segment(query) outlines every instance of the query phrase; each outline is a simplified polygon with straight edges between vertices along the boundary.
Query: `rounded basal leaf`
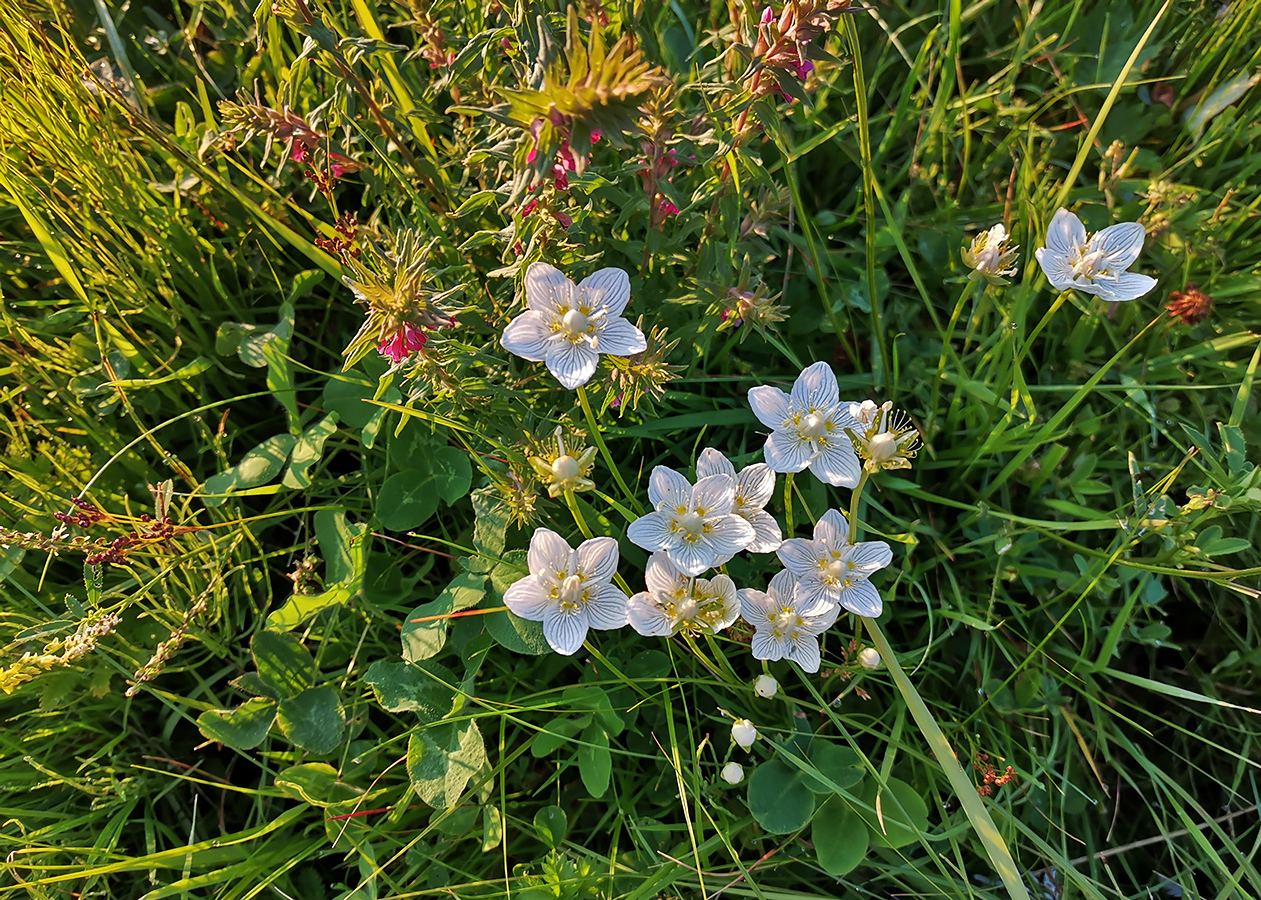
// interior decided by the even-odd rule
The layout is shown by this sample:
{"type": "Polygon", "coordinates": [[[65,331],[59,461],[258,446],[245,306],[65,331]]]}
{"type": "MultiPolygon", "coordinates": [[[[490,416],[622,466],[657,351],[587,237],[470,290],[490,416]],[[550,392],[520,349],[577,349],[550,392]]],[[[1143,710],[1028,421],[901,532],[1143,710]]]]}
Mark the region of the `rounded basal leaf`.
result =
{"type": "Polygon", "coordinates": [[[295,697],[282,701],[277,711],[277,720],[285,736],[301,749],[318,754],[330,754],[341,745],[345,723],[337,691],[329,686],[306,689],[295,697]]]}
{"type": "Polygon", "coordinates": [[[593,721],[583,732],[577,754],[580,775],[584,785],[593,798],[602,797],[607,791],[611,777],[612,761],[607,734],[598,722],[593,721]]]}
{"type": "Polygon", "coordinates": [[[334,377],[327,382],[323,394],[323,408],[329,412],[337,412],[342,423],[351,429],[361,429],[369,423],[380,408],[369,402],[375,394],[376,385],[344,377],[334,377]]]}
{"type": "Polygon", "coordinates": [[[773,759],[759,766],[749,778],[747,801],[751,813],[757,822],[769,832],[779,834],[791,833],[800,829],[809,821],[815,806],[815,795],[808,789],[799,771],[781,760],[773,759]]]}
{"type": "Polygon", "coordinates": [[[438,510],[439,496],[429,472],[415,469],[409,469],[390,476],[383,485],[377,498],[375,512],[383,527],[392,531],[405,531],[421,526],[438,510]]]}
{"type": "Polygon", "coordinates": [[[287,768],[278,773],[275,779],[276,785],[287,794],[301,799],[313,805],[324,807],[358,798],[362,794],[362,790],[339,780],[337,771],[327,763],[307,763],[287,768]]]}
{"type": "Polygon", "coordinates": [[[451,614],[477,605],[484,598],[486,576],[465,573],[455,577],[448,586],[435,600],[417,607],[407,616],[401,630],[402,652],[403,658],[410,662],[435,656],[445,644],[451,614]]]}
{"type": "Polygon", "coordinates": [[[544,636],[542,623],[525,620],[509,611],[505,610],[488,614],[483,617],[487,633],[499,644],[512,652],[529,655],[541,655],[550,653],[551,649],[544,636]]]}
{"type": "Polygon", "coordinates": [[[280,471],[298,438],[291,434],[281,434],[264,441],[245,454],[238,464],[221,473],[212,476],[205,481],[203,486],[204,494],[203,503],[209,507],[221,506],[232,491],[258,486],[270,482],[280,471]]]}
{"type": "Polygon", "coordinates": [[[433,451],[427,459],[428,466],[437,492],[449,506],[468,494],[471,486],[472,468],[467,454],[453,446],[442,446],[433,451]]]}
{"type": "Polygon", "coordinates": [[[564,811],[558,807],[550,806],[540,809],[535,815],[533,821],[541,839],[552,849],[556,849],[564,839],[567,832],[567,817],[564,811]]]}
{"type": "Polygon", "coordinates": [[[371,686],[378,702],[385,709],[392,712],[414,712],[425,722],[437,721],[452,712],[458,681],[454,673],[442,666],[429,660],[412,662],[380,660],[371,664],[364,677],[364,682],[371,686]]]}
{"type": "Polygon", "coordinates": [[[446,809],[456,805],[469,779],[478,773],[487,762],[483,740],[475,722],[469,721],[461,724],[451,723],[423,727],[412,732],[409,740],[406,765],[412,786],[423,801],[434,808],[446,809]]]}
{"type": "Polygon", "coordinates": [[[819,810],[812,821],[811,840],[815,847],[820,865],[830,874],[837,877],[849,873],[861,863],[869,848],[870,832],[850,805],[836,795],[827,800],[819,810]]]}
{"type": "Polygon", "coordinates": [[[277,703],[269,698],[257,697],[247,701],[233,710],[208,710],[198,717],[197,724],[202,733],[209,739],[240,750],[246,750],[258,746],[265,738],[275,718],[277,703]]]}
{"type": "Polygon", "coordinates": [[[819,794],[829,794],[841,789],[847,789],[859,783],[865,775],[861,759],[852,749],[838,745],[830,741],[816,740],[808,750],[808,760],[818,771],[818,775],[803,772],[805,785],[812,791],[819,794]]]}
{"type": "Polygon", "coordinates": [[[281,699],[294,697],[314,684],[319,671],[311,655],[295,635],[264,631],[256,634],[251,644],[252,654],[259,678],[276,691],[281,699]]]}
{"type": "Polygon", "coordinates": [[[920,834],[928,831],[927,805],[917,791],[910,785],[896,778],[889,778],[885,789],[881,790],[873,780],[863,785],[856,795],[865,805],[877,810],[878,814],[859,807],[854,807],[855,811],[865,822],[870,832],[870,841],[873,846],[898,848],[917,841],[920,834]]]}

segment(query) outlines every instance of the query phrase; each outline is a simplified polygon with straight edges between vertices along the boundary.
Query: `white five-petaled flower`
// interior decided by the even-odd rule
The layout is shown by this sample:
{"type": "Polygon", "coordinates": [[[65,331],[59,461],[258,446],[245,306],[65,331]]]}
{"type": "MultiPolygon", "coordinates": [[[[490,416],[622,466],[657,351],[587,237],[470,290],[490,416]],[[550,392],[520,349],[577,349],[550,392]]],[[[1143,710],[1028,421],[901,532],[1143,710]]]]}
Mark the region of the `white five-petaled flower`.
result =
{"type": "Polygon", "coordinates": [[[965,249],[962,254],[963,262],[990,283],[1003,284],[1008,276],[1015,275],[1017,270],[1011,266],[1019,247],[1008,247],[1011,238],[1003,224],[999,223],[988,230],[979,234],[973,239],[970,249],[965,249]]]}
{"type": "Polygon", "coordinates": [[[544,362],[564,388],[574,389],[586,383],[595,372],[599,353],[626,356],[645,351],[646,340],[642,332],[621,316],[630,298],[629,278],[625,271],[612,267],[599,270],[577,285],[551,265],[535,261],[525,272],[525,290],[528,310],[510,322],[499,339],[502,346],[513,354],[532,361],[544,362]]]}
{"type": "Polygon", "coordinates": [[[695,578],[684,574],[671,562],[665,553],[657,552],[650,557],[645,572],[646,591],[637,593],[630,598],[627,608],[629,624],[640,634],[646,636],[669,636],[679,631],[703,634],[716,634],[734,623],[740,613],[740,603],[734,583],[729,576],[720,574],[711,579],[695,578]]]}
{"type": "Polygon", "coordinates": [[[804,369],[797,379],[790,395],[775,387],[759,386],[749,390],[748,399],[758,420],[773,431],[765,444],[764,454],[769,467],[776,472],[795,473],[809,468],[820,480],[836,486],[856,486],[861,474],[861,466],[845,430],[853,424],[848,414],[849,404],[839,401],[836,377],[826,362],[818,362],[804,369]]]}
{"type": "Polygon", "coordinates": [[[766,592],[749,589],[740,590],[743,618],[756,628],[751,644],[752,653],[756,659],[775,661],[786,658],[795,662],[808,674],[819,670],[821,660],[818,636],[834,624],[840,610],[836,604],[819,605],[796,590],[799,580],[791,571],[781,570],[771,580],[766,592]]]}
{"type": "Polygon", "coordinates": [[[771,553],[782,543],[782,534],[778,523],[764,508],[772,497],[775,483],[775,473],[766,463],[757,463],[746,467],[737,473],[731,462],[720,452],[713,448],[705,448],[698,457],[696,471],[698,479],[717,474],[729,475],[736,480],[736,492],[733,504],[733,512],[750,523],[755,531],[755,538],[746,549],[755,553],[771,553]]]}
{"type": "Polygon", "coordinates": [[[727,559],[750,545],[757,536],[754,526],[733,511],[737,487],[736,479],[727,474],[717,474],[699,479],[694,487],[685,477],[669,467],[656,466],[650,476],[649,497],[655,510],[629,525],[628,538],[637,545],[652,551],[662,551],[683,574],[695,576],[727,559]]]}
{"type": "Polygon", "coordinates": [[[1134,222],[1113,225],[1088,237],[1084,226],[1079,217],[1061,207],[1055,214],[1048,230],[1046,247],[1037,249],[1035,255],[1049,281],[1058,290],[1076,289],[1112,301],[1128,301],[1142,296],[1156,287],[1157,281],[1151,277],[1126,271],[1137,258],[1143,246],[1145,231],[1141,224],[1134,222]]]}
{"type": "Polygon", "coordinates": [[[613,538],[601,537],[586,540],[574,551],[558,533],[540,527],[532,537],[527,557],[530,574],[510,585],[504,594],[504,602],[512,612],[525,619],[542,622],[544,635],[552,650],[565,655],[573,655],[581,646],[589,629],[616,629],[627,624],[626,595],[610,583],[615,574],[619,556],[617,542],[613,538]]]}
{"type": "Polygon", "coordinates": [[[777,553],[784,566],[798,578],[794,593],[808,614],[821,614],[826,607],[838,605],[851,612],[868,617],[878,617],[882,610],[882,602],[879,594],[868,580],[872,573],[890,564],[893,553],[884,541],[847,543],[848,526],[841,513],[831,508],[816,522],[813,539],[790,539],[783,542],[777,553]]]}

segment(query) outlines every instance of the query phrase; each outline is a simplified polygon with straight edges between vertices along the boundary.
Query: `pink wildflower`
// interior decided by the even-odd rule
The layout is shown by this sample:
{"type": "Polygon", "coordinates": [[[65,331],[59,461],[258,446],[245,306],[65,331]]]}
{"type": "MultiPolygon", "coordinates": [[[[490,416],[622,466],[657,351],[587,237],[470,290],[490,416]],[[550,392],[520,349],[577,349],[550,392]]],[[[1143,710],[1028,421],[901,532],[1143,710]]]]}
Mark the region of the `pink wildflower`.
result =
{"type": "Polygon", "coordinates": [[[305,163],[309,158],[309,148],[303,143],[299,141],[294,143],[291,154],[291,159],[296,162],[305,163]]]}
{"type": "Polygon", "coordinates": [[[803,60],[794,66],[795,73],[800,80],[804,81],[814,69],[814,65],[812,61],[799,57],[803,60]]]}
{"type": "Polygon", "coordinates": [[[423,331],[411,324],[407,324],[392,336],[382,341],[378,346],[378,351],[396,364],[402,362],[412,352],[422,349],[427,342],[427,338],[423,331]]]}
{"type": "Polygon", "coordinates": [[[768,6],[769,7],[764,8],[760,21],[760,25],[769,25],[774,21],[775,17],[772,8],[768,6]]]}
{"type": "Polygon", "coordinates": [[[522,217],[529,217],[538,205],[539,201],[536,197],[527,203],[522,209],[522,217]]]}
{"type": "Polygon", "coordinates": [[[565,213],[558,210],[553,210],[553,214],[562,227],[568,228],[574,223],[571,217],[565,213]]]}
{"type": "Polygon", "coordinates": [[[592,144],[596,143],[601,139],[602,133],[599,129],[595,129],[591,131],[590,140],[592,144]]]}
{"type": "Polygon", "coordinates": [[[663,216],[676,215],[679,213],[679,209],[668,199],[663,197],[659,203],[658,210],[663,216]]]}

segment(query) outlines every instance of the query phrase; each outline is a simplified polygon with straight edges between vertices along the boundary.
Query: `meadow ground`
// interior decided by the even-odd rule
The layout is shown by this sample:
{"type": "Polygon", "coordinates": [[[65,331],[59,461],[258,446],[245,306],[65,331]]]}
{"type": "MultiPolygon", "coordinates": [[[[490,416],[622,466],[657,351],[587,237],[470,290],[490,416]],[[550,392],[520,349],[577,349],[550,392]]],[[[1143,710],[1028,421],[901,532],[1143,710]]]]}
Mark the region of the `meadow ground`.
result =
{"type": "Polygon", "coordinates": [[[761,897],[1216,898],[1261,896],[1257,867],[1261,664],[1257,370],[1261,355],[1261,4],[1254,2],[934,2],[549,0],[204,3],[0,0],[0,424],[0,645],[0,895],[39,898],[761,897]]]}

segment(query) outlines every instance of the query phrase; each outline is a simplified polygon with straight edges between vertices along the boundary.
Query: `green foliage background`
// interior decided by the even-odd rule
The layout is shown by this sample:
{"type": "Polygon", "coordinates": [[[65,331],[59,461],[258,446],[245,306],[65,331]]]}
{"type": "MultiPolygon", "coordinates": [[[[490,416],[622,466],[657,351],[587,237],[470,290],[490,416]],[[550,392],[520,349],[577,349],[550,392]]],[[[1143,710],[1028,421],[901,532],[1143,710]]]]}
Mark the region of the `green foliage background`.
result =
{"type": "MultiPolygon", "coordinates": [[[[751,52],[760,8],[734,3],[509,3],[50,4],[0,0],[0,207],[4,469],[1,633],[6,671],[108,611],[122,620],[86,657],[37,672],[0,699],[0,891],[30,897],[633,897],[891,895],[1005,896],[1009,891],[915,714],[929,715],[978,784],[988,762],[1016,777],[983,801],[1026,891],[1038,897],[1256,896],[1258,712],[1257,405],[1261,93],[1237,90],[1261,63],[1258,4],[913,2],[857,8],[836,16],[804,86],[751,52]],[[494,338],[520,306],[521,267],[542,258],[578,277],[606,264],[631,272],[632,306],[679,370],[658,396],[612,408],[629,375],[606,365],[588,391],[630,501],[602,460],[576,508],[593,531],[620,537],[656,463],[687,470],[707,444],[746,464],[762,445],[744,393],[758,383],[788,384],[804,363],[829,360],[846,396],[894,400],[925,434],[914,469],[874,480],[862,519],[895,547],[880,624],[906,672],[907,688],[855,661],[868,632],[844,618],[829,635],[819,677],[774,664],[782,695],[762,701],[750,689],[759,668],[735,635],[697,646],[602,632],[574,659],[544,653],[537,631],[497,609],[536,524],[578,538],[572,510],[543,492],[524,460],[560,426],[591,437],[586,415],[540,366],[507,357],[494,338]],[[320,248],[349,214],[366,267],[409,229],[428,247],[426,290],[451,294],[458,325],[433,332],[425,356],[391,372],[375,352],[343,372],[343,351],[364,320],[342,276],[359,277],[350,259],[320,248]],[[1152,295],[1113,307],[1077,294],[1058,305],[1031,257],[1057,205],[1070,205],[1092,229],[1140,219],[1150,235],[1137,269],[1161,279],[1152,295]],[[1004,220],[1021,246],[1020,276],[1001,289],[967,280],[958,253],[973,234],[1004,220]],[[141,533],[165,482],[176,534],[85,573],[82,541],[141,533]],[[312,164],[361,163],[325,195],[286,147],[285,110],[326,135],[312,164]],[[562,134],[528,127],[551,103],[571,117],[578,168],[559,192],[549,174],[562,134]],[[785,308],[780,324],[729,328],[730,291],[758,288],[785,308]],[[1191,281],[1216,299],[1210,319],[1188,327],[1161,307],[1191,281]],[[43,552],[62,512],[82,495],[110,515],[43,552]],[[749,755],[729,747],[729,715],[754,719],[762,736],[749,755]],[[750,776],[732,788],[717,773],[733,758],[750,776]],[[276,114],[234,119],[225,99],[276,114]]],[[[850,498],[805,476],[797,481],[796,524],[850,498]]],[[[740,557],[729,568],[739,585],[764,585],[771,564],[740,557]]],[[[646,555],[623,540],[621,572],[637,590],[646,555]]]]}

